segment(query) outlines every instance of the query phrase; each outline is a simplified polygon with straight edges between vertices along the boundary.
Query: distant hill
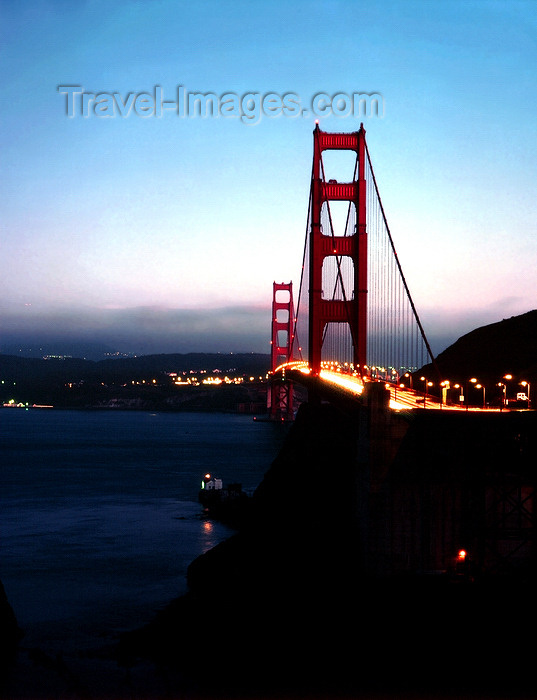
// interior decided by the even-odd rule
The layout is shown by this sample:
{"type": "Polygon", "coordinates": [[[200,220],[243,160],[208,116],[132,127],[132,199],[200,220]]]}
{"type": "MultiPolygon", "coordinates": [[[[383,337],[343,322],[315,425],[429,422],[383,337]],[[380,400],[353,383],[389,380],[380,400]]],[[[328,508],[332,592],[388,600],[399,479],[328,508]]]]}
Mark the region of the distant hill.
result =
{"type": "MultiPolygon", "coordinates": [[[[518,380],[537,381],[537,309],[476,329],[463,336],[436,357],[436,362],[442,377],[458,382],[466,381],[471,377],[476,377],[482,383],[500,381],[503,376],[508,373],[518,380]]],[[[434,377],[434,369],[430,364],[419,371],[434,377]]]]}
{"type": "Polygon", "coordinates": [[[55,359],[36,359],[0,354],[0,378],[10,381],[45,380],[57,380],[73,381],[101,379],[102,381],[145,378],[153,374],[172,372],[197,371],[218,369],[223,372],[231,371],[242,374],[264,375],[270,368],[270,358],[269,354],[249,353],[228,354],[212,353],[189,353],[187,354],[163,354],[93,361],[75,358],[55,359]]]}
{"type": "Polygon", "coordinates": [[[215,410],[227,410],[241,404],[257,402],[258,398],[249,385],[248,377],[264,377],[270,368],[270,355],[254,353],[226,354],[190,353],[186,354],[167,354],[95,361],[74,358],[33,359],[0,354],[0,405],[4,402],[49,404],[60,407],[94,407],[113,402],[145,408],[171,408],[179,401],[183,409],[190,407],[194,410],[210,406],[215,410]],[[219,369],[223,376],[247,378],[244,388],[225,385],[203,389],[196,387],[176,387],[169,373],[198,373],[203,370],[210,374],[219,369]]]}
{"type": "Polygon", "coordinates": [[[99,372],[107,373],[156,372],[180,372],[192,370],[198,371],[205,370],[210,372],[217,368],[222,372],[233,371],[239,374],[266,374],[270,368],[270,355],[258,353],[230,353],[226,354],[214,353],[189,353],[185,354],[164,354],[150,355],[128,358],[108,359],[95,362],[96,367],[99,372]]]}

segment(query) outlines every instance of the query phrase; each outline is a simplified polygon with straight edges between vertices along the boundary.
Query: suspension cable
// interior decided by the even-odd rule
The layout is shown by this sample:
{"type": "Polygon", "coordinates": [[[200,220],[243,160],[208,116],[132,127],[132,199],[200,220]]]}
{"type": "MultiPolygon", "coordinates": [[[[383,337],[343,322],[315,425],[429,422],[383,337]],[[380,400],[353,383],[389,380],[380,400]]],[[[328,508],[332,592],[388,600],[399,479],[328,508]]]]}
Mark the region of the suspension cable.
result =
{"type": "Polygon", "coordinates": [[[377,197],[390,244],[396,263],[402,281],[410,304],[423,341],[427,349],[428,355],[439,378],[441,378],[441,374],[438,367],[425,333],[411,295],[395,248],[387,220],[377,184],[372,165],[368,147],[366,141],[365,146],[369,166],[377,197]]]}

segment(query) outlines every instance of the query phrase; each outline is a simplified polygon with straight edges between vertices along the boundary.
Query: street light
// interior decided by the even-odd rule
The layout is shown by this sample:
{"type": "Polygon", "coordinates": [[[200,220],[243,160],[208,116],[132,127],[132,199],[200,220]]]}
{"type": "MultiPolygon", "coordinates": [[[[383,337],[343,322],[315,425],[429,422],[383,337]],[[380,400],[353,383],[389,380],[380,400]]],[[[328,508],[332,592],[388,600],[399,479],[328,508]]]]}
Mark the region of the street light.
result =
{"type": "Polygon", "coordinates": [[[421,378],[420,376],[420,380],[425,382],[424,403],[424,409],[426,406],[426,401],[428,393],[428,387],[429,387],[433,386],[433,382],[429,381],[428,381],[426,377],[422,376],[421,378]]]}
{"type": "Polygon", "coordinates": [[[501,386],[502,396],[501,400],[500,401],[500,411],[506,406],[507,402],[507,388],[503,382],[499,382],[495,385],[497,386],[501,386]]]}
{"type": "Polygon", "coordinates": [[[505,406],[506,400],[506,386],[503,382],[498,382],[496,386],[501,387],[502,395],[502,397],[500,403],[500,410],[505,406]]]}
{"type": "Polygon", "coordinates": [[[412,391],[413,387],[413,383],[412,374],[408,372],[406,372],[403,376],[409,378],[409,386],[412,391]]]}
{"type": "MultiPolygon", "coordinates": [[[[467,391],[466,404],[466,410],[468,410],[469,406],[469,387],[467,382],[466,393],[467,391]]],[[[477,383],[477,379],[474,377],[469,380],[469,383],[475,384],[477,383]]]]}
{"type": "MultiPolygon", "coordinates": [[[[502,388],[503,398],[502,402],[502,406],[507,406],[508,404],[507,393],[507,386],[504,382],[500,382],[496,385],[502,388]]],[[[513,379],[511,374],[507,374],[502,378],[505,380],[509,380],[513,379]]]]}
{"type": "Polygon", "coordinates": [[[448,403],[448,392],[451,387],[450,386],[450,380],[443,380],[439,385],[443,388],[441,389],[442,395],[441,406],[448,403]]]}
{"type": "Polygon", "coordinates": [[[482,389],[483,401],[483,403],[482,408],[485,409],[486,408],[485,391],[485,386],[478,383],[475,386],[476,389],[482,389]]]}

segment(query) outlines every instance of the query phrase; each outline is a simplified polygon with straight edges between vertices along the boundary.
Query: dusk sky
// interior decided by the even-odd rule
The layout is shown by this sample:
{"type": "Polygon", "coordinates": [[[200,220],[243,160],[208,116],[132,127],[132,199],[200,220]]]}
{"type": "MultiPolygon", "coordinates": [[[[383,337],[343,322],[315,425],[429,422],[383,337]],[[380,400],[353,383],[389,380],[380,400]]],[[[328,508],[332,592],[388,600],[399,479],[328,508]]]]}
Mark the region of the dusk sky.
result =
{"type": "Polygon", "coordinates": [[[306,226],[315,116],[276,108],[286,94],[307,109],[317,94],[377,93],[383,100],[382,116],[320,116],[321,130],[355,131],[363,120],[382,201],[411,293],[436,354],[471,329],[537,308],[535,273],[537,266],[537,2],[516,0],[367,2],[360,0],[257,1],[87,0],[0,0],[2,68],[1,110],[2,126],[0,351],[41,346],[64,353],[69,342],[100,343],[121,352],[269,351],[272,283],[292,280],[298,287],[306,226]],[[151,101],[157,96],[170,103],[176,100],[178,89],[229,97],[216,117],[186,116],[169,107],[156,114],[151,101]],[[263,96],[273,92],[275,111],[266,115],[254,107],[241,115],[229,109],[247,93],[263,96]]]}

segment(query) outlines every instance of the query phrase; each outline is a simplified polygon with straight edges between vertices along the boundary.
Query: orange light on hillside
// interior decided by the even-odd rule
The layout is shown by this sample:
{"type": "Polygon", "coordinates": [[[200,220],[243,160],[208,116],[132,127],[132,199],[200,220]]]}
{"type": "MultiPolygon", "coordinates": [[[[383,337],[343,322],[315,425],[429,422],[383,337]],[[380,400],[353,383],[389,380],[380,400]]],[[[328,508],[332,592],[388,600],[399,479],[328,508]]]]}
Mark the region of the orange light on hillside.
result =
{"type": "Polygon", "coordinates": [[[465,561],[465,560],[467,556],[467,552],[465,550],[461,550],[458,552],[457,559],[459,561],[465,561]]]}

